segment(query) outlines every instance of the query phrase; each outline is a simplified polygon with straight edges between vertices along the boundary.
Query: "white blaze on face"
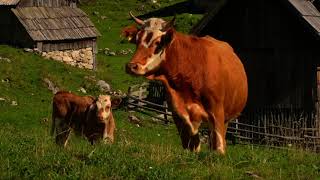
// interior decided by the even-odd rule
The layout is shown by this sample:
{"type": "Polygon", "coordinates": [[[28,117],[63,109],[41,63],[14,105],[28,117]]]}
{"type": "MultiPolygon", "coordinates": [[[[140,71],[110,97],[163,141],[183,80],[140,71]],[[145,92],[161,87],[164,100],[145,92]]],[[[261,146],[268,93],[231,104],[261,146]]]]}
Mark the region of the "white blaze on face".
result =
{"type": "Polygon", "coordinates": [[[144,21],[144,23],[145,23],[142,28],[142,29],[147,30],[162,30],[166,24],[166,21],[162,20],[164,19],[159,18],[150,18],[144,21]]]}
{"type": "Polygon", "coordinates": [[[100,118],[101,116],[103,120],[107,119],[109,117],[111,108],[111,103],[110,96],[108,95],[99,95],[98,100],[96,102],[98,115],[100,118]]]}
{"type": "MultiPolygon", "coordinates": [[[[144,74],[155,69],[160,66],[161,62],[164,60],[165,54],[164,50],[163,49],[155,53],[155,51],[151,51],[151,53],[146,60],[146,63],[140,66],[141,75],[142,74],[144,74]]],[[[155,49],[159,45],[161,37],[162,36],[166,33],[159,30],[146,30],[142,35],[140,43],[144,46],[143,47],[148,49],[151,48],[155,49]]]]}

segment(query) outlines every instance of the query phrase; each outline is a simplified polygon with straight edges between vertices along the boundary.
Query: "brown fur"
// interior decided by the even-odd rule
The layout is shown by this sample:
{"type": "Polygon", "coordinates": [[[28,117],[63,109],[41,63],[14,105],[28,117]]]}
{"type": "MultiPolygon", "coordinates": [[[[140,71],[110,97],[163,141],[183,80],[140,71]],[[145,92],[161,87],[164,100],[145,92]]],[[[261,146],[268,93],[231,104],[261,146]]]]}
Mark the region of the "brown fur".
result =
{"type": "MultiPolygon", "coordinates": [[[[248,94],[246,73],[240,60],[228,43],[220,41],[208,36],[202,38],[181,34],[170,28],[160,40],[169,39],[168,44],[164,47],[165,56],[159,67],[155,70],[148,73],[144,74],[147,78],[162,81],[166,88],[169,95],[169,99],[176,115],[174,117],[184,148],[188,148],[199,152],[200,148],[198,130],[202,120],[209,121],[210,135],[209,145],[212,150],[216,150],[220,153],[224,155],[226,143],[225,140],[227,125],[229,121],[239,116],[245,106],[248,94]]],[[[146,58],[153,52],[156,47],[151,45],[148,49],[144,48],[139,44],[137,44],[137,49],[129,64],[128,68],[136,68],[135,64],[145,64],[146,58]]]]}
{"type": "Polygon", "coordinates": [[[66,146],[68,141],[69,135],[72,129],[75,133],[75,134],[80,136],[84,136],[93,144],[99,139],[104,138],[102,139],[108,138],[112,142],[115,140],[113,135],[115,127],[112,111],[106,121],[99,117],[99,111],[95,103],[96,99],[91,96],[79,96],[68,92],[60,91],[55,94],[53,98],[52,125],[51,135],[53,135],[56,129],[56,143],[60,145],[66,146]]]}

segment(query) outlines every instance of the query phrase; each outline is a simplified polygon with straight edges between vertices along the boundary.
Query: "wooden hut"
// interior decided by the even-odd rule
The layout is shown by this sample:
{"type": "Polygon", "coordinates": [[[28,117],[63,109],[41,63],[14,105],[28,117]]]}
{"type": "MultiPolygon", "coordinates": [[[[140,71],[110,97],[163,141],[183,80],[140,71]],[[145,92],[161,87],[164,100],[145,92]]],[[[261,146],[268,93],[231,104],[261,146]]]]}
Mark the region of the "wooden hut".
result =
{"type": "Polygon", "coordinates": [[[96,39],[100,34],[88,17],[82,10],[76,7],[76,2],[71,0],[0,0],[0,26],[2,27],[0,30],[0,43],[4,43],[25,48],[34,49],[39,52],[45,57],[65,62],[72,65],[89,69],[93,69],[95,65],[95,56],[97,52],[96,39]]]}
{"type": "Polygon", "coordinates": [[[249,96],[246,108],[238,122],[229,129],[239,137],[252,141],[256,140],[260,142],[266,139],[275,143],[285,142],[289,144],[303,141],[306,146],[313,144],[315,149],[320,149],[319,143],[320,129],[319,119],[320,75],[320,13],[310,1],[306,0],[261,0],[257,1],[245,0],[224,0],[212,9],[193,29],[191,33],[201,36],[210,35],[216,38],[230,43],[243,62],[248,76],[249,96]],[[245,127],[244,131],[239,131],[241,126],[245,127]]]}

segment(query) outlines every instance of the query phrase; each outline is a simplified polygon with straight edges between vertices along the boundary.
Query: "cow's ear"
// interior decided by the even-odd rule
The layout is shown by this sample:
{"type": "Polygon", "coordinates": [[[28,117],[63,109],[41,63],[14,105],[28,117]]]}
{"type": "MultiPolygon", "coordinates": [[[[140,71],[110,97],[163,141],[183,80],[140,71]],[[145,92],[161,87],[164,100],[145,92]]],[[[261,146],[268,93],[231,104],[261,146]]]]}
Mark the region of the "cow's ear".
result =
{"type": "Polygon", "coordinates": [[[94,103],[91,104],[89,108],[89,111],[93,111],[95,109],[96,105],[95,101],[94,103]]]}
{"type": "Polygon", "coordinates": [[[139,30],[135,25],[130,25],[132,26],[128,26],[122,29],[121,32],[121,36],[127,38],[127,40],[131,43],[136,43],[136,36],[139,30]]]}
{"type": "Polygon", "coordinates": [[[167,22],[166,21],[164,25],[163,23],[163,28],[160,30],[164,32],[169,30],[170,29],[174,27],[176,18],[176,15],[174,15],[173,19],[171,21],[167,22]]]}
{"type": "Polygon", "coordinates": [[[115,109],[119,107],[122,101],[122,98],[120,97],[112,97],[111,100],[111,105],[113,109],[115,109]]]}

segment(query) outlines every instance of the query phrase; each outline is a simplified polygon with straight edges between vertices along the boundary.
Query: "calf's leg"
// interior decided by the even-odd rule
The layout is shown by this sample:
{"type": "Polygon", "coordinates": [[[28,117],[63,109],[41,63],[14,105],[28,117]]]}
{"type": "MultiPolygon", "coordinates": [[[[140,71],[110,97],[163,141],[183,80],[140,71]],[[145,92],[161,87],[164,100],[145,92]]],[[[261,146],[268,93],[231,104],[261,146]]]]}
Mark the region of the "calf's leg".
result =
{"type": "Polygon", "coordinates": [[[69,137],[71,130],[68,124],[64,122],[65,121],[57,118],[56,121],[56,144],[58,144],[58,145],[66,147],[66,146],[68,142],[69,137]]]}

